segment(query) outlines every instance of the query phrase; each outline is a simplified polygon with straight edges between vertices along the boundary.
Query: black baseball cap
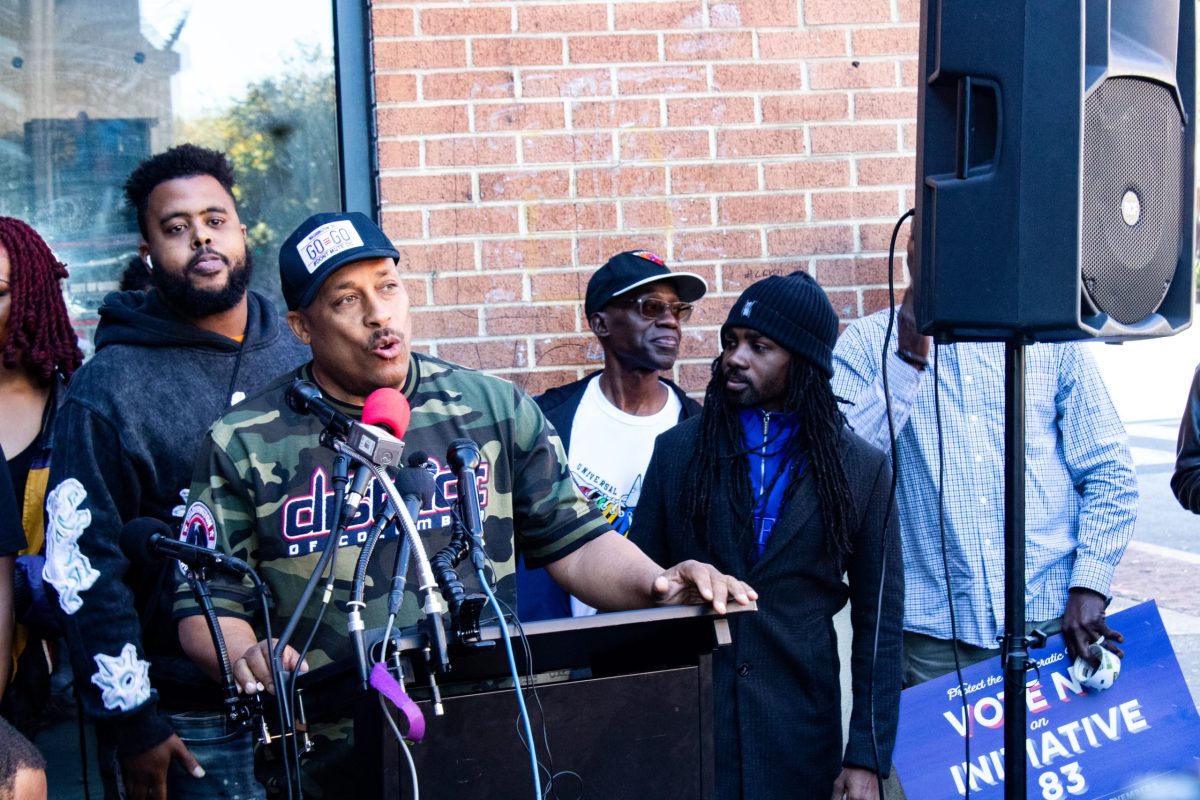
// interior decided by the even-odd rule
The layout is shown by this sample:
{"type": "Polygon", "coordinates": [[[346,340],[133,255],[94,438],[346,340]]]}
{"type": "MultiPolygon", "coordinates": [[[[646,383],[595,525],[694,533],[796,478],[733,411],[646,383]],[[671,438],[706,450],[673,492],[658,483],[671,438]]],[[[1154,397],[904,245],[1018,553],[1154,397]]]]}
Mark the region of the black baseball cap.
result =
{"type": "Polygon", "coordinates": [[[353,262],[386,256],[398,261],[400,255],[388,238],[373,221],[361,212],[335,212],[315,214],[304,221],[287,239],[281,247],[279,261],[282,292],[289,311],[307,307],[315,297],[326,278],[340,267],[353,262]]]}
{"type": "Polygon", "coordinates": [[[663,280],[668,280],[674,283],[680,299],[685,302],[695,302],[707,292],[707,284],[699,275],[685,272],[672,272],[658,256],[646,249],[623,252],[613,256],[589,278],[585,299],[585,316],[600,311],[614,298],[641,286],[663,280]]]}

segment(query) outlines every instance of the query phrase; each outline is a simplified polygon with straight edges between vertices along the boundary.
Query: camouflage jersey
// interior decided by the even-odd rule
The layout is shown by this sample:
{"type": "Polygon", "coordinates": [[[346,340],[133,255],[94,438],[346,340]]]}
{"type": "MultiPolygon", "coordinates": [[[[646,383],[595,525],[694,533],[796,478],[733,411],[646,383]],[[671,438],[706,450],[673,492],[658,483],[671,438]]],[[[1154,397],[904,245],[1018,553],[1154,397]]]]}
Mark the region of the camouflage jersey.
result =
{"type": "MultiPolygon", "coordinates": [[[[535,403],[510,382],[416,353],[403,392],[411,407],[411,422],[404,436],[405,457],[423,450],[438,467],[435,507],[423,509],[417,522],[429,557],[449,541],[452,515],[441,499],[457,497],[457,481],[445,463],[446,446],[457,438],[470,438],[480,446],[483,461],[477,471],[487,552],[495,570],[497,597],[515,609],[514,544],[520,547],[528,564],[541,566],[559,559],[609,529],[600,516],[583,501],[571,480],[561,442],[535,403]]],[[[291,411],[285,400],[286,389],[297,379],[312,380],[311,363],[283,377],[257,395],[237,405],[216,422],[201,445],[181,537],[243,558],[269,586],[275,601],[272,632],[279,634],[318,560],[334,519],[333,451],[318,444],[322,425],[316,418],[291,411]]],[[[361,544],[386,498],[374,479],[338,545],[334,605],[327,610],[307,659],[312,669],[353,655],[347,634],[346,605],[361,544]]],[[[366,628],[384,626],[396,540],[392,529],[376,549],[366,576],[366,628]]],[[[218,613],[244,619],[263,635],[249,583],[234,586],[214,578],[211,586],[218,613]]],[[[410,567],[408,589],[396,626],[413,626],[422,616],[415,571],[410,567]]],[[[176,599],[176,617],[201,613],[186,584],[181,584],[176,599]]],[[[318,606],[319,590],[311,601],[292,645],[297,646],[306,638],[318,606]]],[[[467,592],[480,590],[466,560],[458,568],[467,592]]],[[[362,409],[325,399],[347,415],[358,418],[362,409]]]]}

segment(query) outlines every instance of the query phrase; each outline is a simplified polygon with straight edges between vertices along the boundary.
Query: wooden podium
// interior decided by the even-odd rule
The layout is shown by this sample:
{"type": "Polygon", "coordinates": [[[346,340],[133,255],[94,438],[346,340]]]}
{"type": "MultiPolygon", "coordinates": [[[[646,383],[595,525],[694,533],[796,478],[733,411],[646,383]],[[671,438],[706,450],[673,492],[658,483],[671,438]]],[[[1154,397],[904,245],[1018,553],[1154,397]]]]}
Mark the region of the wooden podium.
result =
{"type": "MultiPolygon", "coordinates": [[[[704,605],[657,608],[524,624],[536,687],[526,687],[525,695],[541,764],[553,772],[557,796],[563,799],[658,797],[711,798],[713,791],[713,756],[711,654],[715,648],[730,643],[729,623],[704,605]]],[[[435,717],[426,684],[422,641],[417,636],[397,637],[411,682],[406,685],[427,719],[424,741],[411,746],[422,798],[453,800],[527,798],[533,795],[532,769],[519,724],[519,712],[498,625],[483,626],[479,640],[492,646],[453,649],[451,673],[438,677],[445,713],[435,717]]],[[[410,798],[408,766],[372,692],[359,703],[355,716],[356,759],[355,794],[360,797],[410,798]]],[[[518,669],[524,675],[531,671],[514,626],[510,626],[518,669]]],[[[550,784],[547,771],[542,771],[543,792],[550,784]]],[[[730,613],[754,610],[732,607],[730,613]]]]}

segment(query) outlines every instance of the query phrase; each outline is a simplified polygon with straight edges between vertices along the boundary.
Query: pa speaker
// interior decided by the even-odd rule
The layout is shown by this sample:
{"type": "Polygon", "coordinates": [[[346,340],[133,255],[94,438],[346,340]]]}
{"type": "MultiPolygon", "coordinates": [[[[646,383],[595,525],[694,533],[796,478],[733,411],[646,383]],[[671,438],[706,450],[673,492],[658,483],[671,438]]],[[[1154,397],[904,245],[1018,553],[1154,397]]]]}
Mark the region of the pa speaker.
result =
{"type": "Polygon", "coordinates": [[[1002,0],[922,0],[918,98],[917,207],[917,321],[922,331],[944,339],[1059,341],[1086,338],[1121,340],[1170,335],[1190,326],[1194,292],[1195,0],[1002,0]]]}

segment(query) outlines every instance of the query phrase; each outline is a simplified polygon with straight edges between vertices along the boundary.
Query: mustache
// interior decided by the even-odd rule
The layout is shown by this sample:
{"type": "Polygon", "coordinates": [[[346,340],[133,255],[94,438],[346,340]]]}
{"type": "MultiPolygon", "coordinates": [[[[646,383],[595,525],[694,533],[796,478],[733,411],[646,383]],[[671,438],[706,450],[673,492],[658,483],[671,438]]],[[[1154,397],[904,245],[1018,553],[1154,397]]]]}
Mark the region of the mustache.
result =
{"type": "Polygon", "coordinates": [[[226,256],[211,248],[206,246],[198,250],[188,262],[186,266],[186,270],[190,271],[198,265],[204,259],[210,257],[215,257],[221,260],[227,267],[231,266],[229,259],[226,256]]]}
{"type": "Polygon", "coordinates": [[[366,349],[370,351],[376,348],[382,340],[389,339],[395,339],[403,344],[404,336],[399,332],[390,328],[384,328],[373,332],[367,344],[366,349]]]}

